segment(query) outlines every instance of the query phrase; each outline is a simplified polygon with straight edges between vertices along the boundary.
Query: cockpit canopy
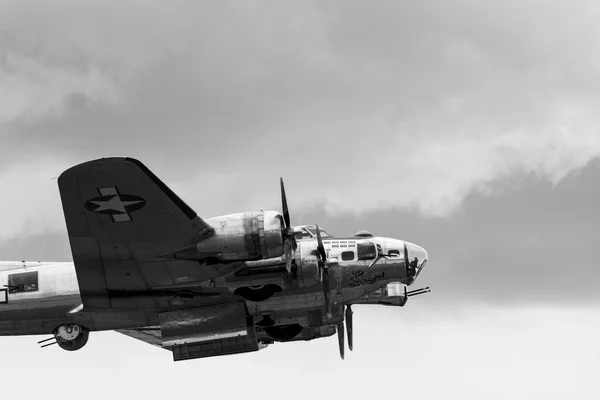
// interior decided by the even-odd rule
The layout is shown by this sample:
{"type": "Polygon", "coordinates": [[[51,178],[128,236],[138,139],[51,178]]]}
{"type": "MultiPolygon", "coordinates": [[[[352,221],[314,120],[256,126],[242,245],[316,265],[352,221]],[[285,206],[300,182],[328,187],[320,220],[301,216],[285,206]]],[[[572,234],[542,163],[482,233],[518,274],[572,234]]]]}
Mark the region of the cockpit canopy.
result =
{"type": "MultiPolygon", "coordinates": [[[[308,239],[312,239],[316,238],[316,225],[299,225],[293,227],[294,233],[297,240],[308,239]]],[[[324,229],[320,227],[320,234],[322,238],[328,238],[333,236],[324,229]]]]}

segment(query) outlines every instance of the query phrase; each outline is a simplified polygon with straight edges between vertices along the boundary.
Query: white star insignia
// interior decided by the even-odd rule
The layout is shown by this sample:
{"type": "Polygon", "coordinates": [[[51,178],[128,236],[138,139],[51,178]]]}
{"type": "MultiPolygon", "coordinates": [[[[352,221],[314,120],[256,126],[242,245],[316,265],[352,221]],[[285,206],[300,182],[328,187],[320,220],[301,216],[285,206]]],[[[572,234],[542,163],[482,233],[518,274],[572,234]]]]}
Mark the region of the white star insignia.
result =
{"type": "Polygon", "coordinates": [[[122,201],[119,195],[117,194],[109,200],[105,201],[90,201],[90,202],[99,206],[95,211],[96,212],[106,211],[107,210],[114,211],[125,214],[127,213],[126,207],[128,206],[137,204],[141,202],[141,200],[131,201],[122,201]]]}
{"type": "Polygon", "coordinates": [[[121,195],[116,187],[105,187],[97,189],[102,197],[89,200],[85,205],[88,210],[96,213],[109,214],[115,223],[120,222],[127,222],[132,220],[130,213],[144,206],[146,200],[134,195],[121,195]]]}

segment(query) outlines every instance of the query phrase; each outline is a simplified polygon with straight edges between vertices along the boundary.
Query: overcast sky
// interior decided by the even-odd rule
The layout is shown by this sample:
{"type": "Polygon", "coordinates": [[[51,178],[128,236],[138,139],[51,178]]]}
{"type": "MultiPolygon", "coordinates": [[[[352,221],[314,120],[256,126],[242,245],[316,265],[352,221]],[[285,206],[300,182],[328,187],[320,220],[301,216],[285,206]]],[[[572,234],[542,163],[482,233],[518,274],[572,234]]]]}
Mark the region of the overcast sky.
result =
{"type": "Polygon", "coordinates": [[[597,398],[600,391],[595,387],[600,329],[600,274],[596,261],[600,168],[600,24],[600,3],[589,1],[375,1],[122,1],[0,1],[0,259],[71,260],[55,177],[72,165],[104,156],[130,156],[140,159],[204,217],[250,210],[279,208],[278,176],[285,178],[293,223],[317,223],[336,234],[352,234],[361,229],[421,244],[431,258],[417,285],[433,286],[433,293],[412,299],[405,308],[357,308],[355,320],[356,350],[340,362],[335,338],[270,346],[265,352],[172,364],[169,354],[113,333],[93,334],[85,349],[73,354],[53,348],[38,351],[34,338],[0,338],[3,379],[30,387],[32,374],[44,384],[29,389],[33,395],[62,399],[66,378],[94,400],[125,389],[150,399],[226,391],[227,397],[272,394],[300,399],[321,394],[357,399],[378,394],[428,399],[443,396],[467,398],[597,398]]]}

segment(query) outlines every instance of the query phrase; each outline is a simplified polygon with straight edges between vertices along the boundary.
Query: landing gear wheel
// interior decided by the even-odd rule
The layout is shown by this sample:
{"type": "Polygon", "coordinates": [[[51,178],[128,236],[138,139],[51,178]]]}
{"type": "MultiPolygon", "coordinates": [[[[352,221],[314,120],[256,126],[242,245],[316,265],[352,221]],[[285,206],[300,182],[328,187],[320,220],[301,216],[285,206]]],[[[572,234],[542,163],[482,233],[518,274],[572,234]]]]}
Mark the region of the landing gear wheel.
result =
{"type": "Polygon", "coordinates": [[[81,349],[87,343],[89,336],[89,331],[85,328],[75,324],[70,324],[68,325],[62,325],[57,328],[54,332],[55,337],[58,344],[62,349],[69,351],[73,351],[81,349]]]}
{"type": "Polygon", "coordinates": [[[272,284],[267,284],[267,285],[244,287],[238,288],[233,293],[242,297],[247,300],[257,302],[266,300],[271,297],[276,293],[282,290],[279,286],[272,284]]]}
{"type": "Polygon", "coordinates": [[[62,339],[66,341],[72,341],[76,339],[81,333],[81,328],[77,325],[61,325],[57,330],[56,334],[62,339]]]}

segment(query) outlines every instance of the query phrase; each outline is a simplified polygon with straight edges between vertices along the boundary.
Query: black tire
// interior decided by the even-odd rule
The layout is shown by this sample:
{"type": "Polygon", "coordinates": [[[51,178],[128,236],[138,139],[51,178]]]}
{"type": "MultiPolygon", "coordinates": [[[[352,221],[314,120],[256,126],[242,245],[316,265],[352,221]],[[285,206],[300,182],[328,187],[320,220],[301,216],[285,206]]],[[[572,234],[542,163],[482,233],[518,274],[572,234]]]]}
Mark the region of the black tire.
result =
{"type": "Polygon", "coordinates": [[[69,351],[76,351],[80,349],[86,345],[88,341],[89,337],[89,332],[86,328],[81,328],[81,333],[73,340],[68,341],[64,340],[59,337],[56,339],[59,346],[63,349],[69,351]]]}

